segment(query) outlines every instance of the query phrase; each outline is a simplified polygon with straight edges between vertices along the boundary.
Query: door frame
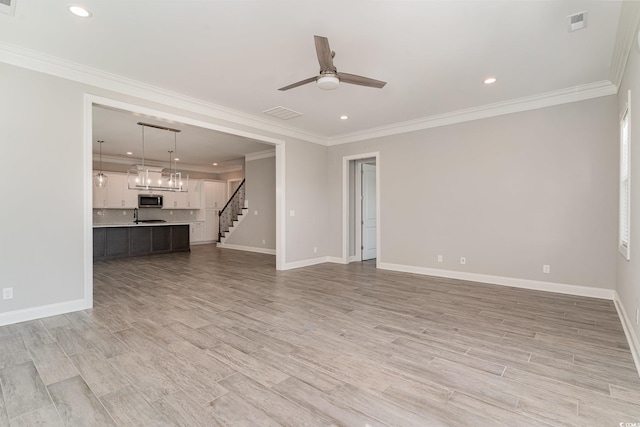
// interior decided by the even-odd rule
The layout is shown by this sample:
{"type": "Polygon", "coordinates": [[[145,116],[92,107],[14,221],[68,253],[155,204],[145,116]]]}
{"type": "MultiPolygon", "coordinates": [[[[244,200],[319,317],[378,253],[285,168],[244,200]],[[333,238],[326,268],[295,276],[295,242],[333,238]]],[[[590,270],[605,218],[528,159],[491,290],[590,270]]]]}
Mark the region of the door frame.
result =
{"type": "MultiPolygon", "coordinates": [[[[343,157],[343,190],[342,205],[343,209],[342,220],[342,263],[347,264],[351,261],[349,250],[349,242],[350,230],[357,224],[349,224],[349,218],[350,214],[349,201],[350,185],[351,181],[349,171],[349,164],[353,161],[375,159],[376,169],[376,267],[378,267],[381,261],[382,245],[380,224],[381,224],[380,208],[381,202],[380,194],[381,170],[380,152],[366,153],[351,155],[343,157]]],[[[356,259],[361,260],[361,251],[358,257],[356,249],[356,259]]]]}
{"type": "Polygon", "coordinates": [[[350,262],[363,260],[363,241],[362,236],[363,226],[362,222],[364,195],[362,192],[362,166],[365,164],[372,164],[376,166],[376,181],[378,172],[376,163],[373,158],[355,160],[354,163],[355,170],[354,207],[355,212],[354,219],[355,237],[354,241],[355,251],[355,255],[349,258],[350,262]]]}

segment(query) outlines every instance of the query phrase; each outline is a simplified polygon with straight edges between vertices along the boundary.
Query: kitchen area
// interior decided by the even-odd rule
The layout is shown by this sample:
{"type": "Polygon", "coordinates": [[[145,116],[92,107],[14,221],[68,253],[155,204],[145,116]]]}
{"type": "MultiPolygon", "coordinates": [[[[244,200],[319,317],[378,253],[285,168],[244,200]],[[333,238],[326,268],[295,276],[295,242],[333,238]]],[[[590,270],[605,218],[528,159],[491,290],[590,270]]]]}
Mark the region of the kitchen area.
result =
{"type": "Polygon", "coordinates": [[[252,152],[265,150],[264,144],[236,136],[179,123],[168,124],[130,112],[93,106],[93,150],[94,164],[92,177],[93,213],[93,260],[98,260],[189,251],[191,245],[212,244],[218,241],[219,213],[244,177],[244,156],[252,152]]]}

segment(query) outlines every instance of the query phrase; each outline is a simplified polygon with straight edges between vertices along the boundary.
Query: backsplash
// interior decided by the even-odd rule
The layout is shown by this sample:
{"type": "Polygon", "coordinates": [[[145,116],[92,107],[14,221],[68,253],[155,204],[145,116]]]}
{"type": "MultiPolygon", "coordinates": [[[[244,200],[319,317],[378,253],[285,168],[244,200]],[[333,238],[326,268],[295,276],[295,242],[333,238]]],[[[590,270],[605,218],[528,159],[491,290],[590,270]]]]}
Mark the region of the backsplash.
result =
{"type": "MultiPolygon", "coordinates": [[[[139,219],[144,220],[157,219],[169,222],[183,222],[185,223],[205,220],[199,214],[201,210],[176,209],[172,210],[166,209],[139,209],[139,219]]],[[[93,224],[129,224],[133,223],[133,209],[93,209],[93,224]]]]}

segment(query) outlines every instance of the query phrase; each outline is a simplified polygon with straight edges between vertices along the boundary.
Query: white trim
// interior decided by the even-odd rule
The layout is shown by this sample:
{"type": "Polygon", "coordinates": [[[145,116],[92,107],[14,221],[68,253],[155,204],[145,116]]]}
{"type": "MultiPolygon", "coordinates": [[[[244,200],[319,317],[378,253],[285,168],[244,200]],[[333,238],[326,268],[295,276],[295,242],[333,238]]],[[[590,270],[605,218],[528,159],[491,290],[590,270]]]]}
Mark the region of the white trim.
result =
{"type": "Polygon", "coordinates": [[[236,250],[272,255],[276,255],[276,249],[271,249],[256,247],[245,246],[241,245],[237,245],[222,243],[217,243],[217,248],[236,250]]]}
{"type": "Polygon", "coordinates": [[[519,288],[573,295],[602,299],[613,300],[615,291],[611,289],[597,288],[575,285],[516,278],[488,275],[475,273],[445,270],[414,266],[380,262],[377,268],[388,270],[432,276],[449,278],[468,281],[472,281],[519,288]]]}
{"type": "Polygon", "coordinates": [[[268,150],[252,153],[245,155],[245,161],[251,161],[268,158],[273,157],[275,157],[276,153],[274,149],[270,149],[268,150]]]}
{"type": "Polygon", "coordinates": [[[71,80],[77,82],[166,105],[240,125],[249,126],[261,131],[265,131],[296,138],[326,146],[326,139],[320,135],[297,129],[269,119],[265,117],[248,114],[226,107],[184,95],[138,81],[93,68],[4,42],[0,42],[0,61],[12,65],[71,80]]]}
{"type": "Polygon", "coordinates": [[[607,80],[593,83],[541,94],[517,99],[475,107],[393,124],[328,138],[327,146],[332,146],[415,131],[433,128],[508,114],[591,99],[604,96],[617,94],[617,87],[607,80]]]}
{"type": "MultiPolygon", "coordinates": [[[[286,264],[284,270],[288,270],[293,269],[305,267],[329,262],[327,257],[317,257],[319,258],[308,259],[291,262],[286,264]]],[[[342,263],[340,258],[332,258],[339,260],[338,263],[342,263]]]]}
{"type": "Polygon", "coordinates": [[[614,291],[614,296],[613,300],[624,330],[625,335],[627,339],[634,362],[639,375],[640,377],[640,343],[637,336],[634,332],[632,324],[616,291],[614,291]]]}
{"type": "Polygon", "coordinates": [[[618,90],[616,82],[601,81],[517,99],[427,117],[423,118],[331,137],[302,130],[269,120],[265,117],[253,115],[170,91],[161,88],[24,48],[4,42],[0,42],[0,62],[40,72],[165,105],[241,125],[326,146],[336,145],[452,124],[579,101],[616,94],[618,90]]]}
{"type": "Polygon", "coordinates": [[[376,261],[377,266],[379,263],[382,245],[380,227],[380,208],[381,204],[380,191],[380,178],[381,174],[380,157],[380,152],[372,152],[345,156],[343,158],[342,195],[342,258],[342,263],[347,263],[350,258],[349,249],[349,162],[355,160],[370,159],[374,158],[376,165],[376,201],[377,217],[376,231],[377,235],[376,261]]]}
{"type": "Polygon", "coordinates": [[[327,256],[326,258],[326,262],[331,263],[346,264],[343,259],[339,257],[327,256]]]}
{"type": "Polygon", "coordinates": [[[276,146],[276,270],[285,270],[286,256],[286,222],[285,211],[286,205],[285,190],[286,186],[285,177],[285,142],[276,146]]]}
{"type": "Polygon", "coordinates": [[[92,308],[92,304],[87,304],[86,298],[68,301],[41,306],[7,312],[5,313],[0,313],[0,326],[12,324],[36,319],[68,313],[92,308]]]}
{"type": "Polygon", "coordinates": [[[92,143],[92,100],[85,94],[83,97],[84,122],[83,165],[83,173],[85,177],[83,185],[84,200],[83,207],[83,216],[84,234],[83,245],[84,249],[83,258],[83,282],[84,308],[89,308],[93,307],[93,172],[92,143]]]}
{"type": "Polygon", "coordinates": [[[620,86],[631,50],[634,46],[636,41],[636,31],[640,17],[640,3],[633,1],[622,2],[622,8],[618,22],[617,30],[613,53],[609,70],[609,79],[616,87],[620,86]]]}
{"type": "Polygon", "coordinates": [[[357,256],[357,255],[353,255],[349,257],[349,262],[356,262],[361,261],[360,257],[357,256]]]}

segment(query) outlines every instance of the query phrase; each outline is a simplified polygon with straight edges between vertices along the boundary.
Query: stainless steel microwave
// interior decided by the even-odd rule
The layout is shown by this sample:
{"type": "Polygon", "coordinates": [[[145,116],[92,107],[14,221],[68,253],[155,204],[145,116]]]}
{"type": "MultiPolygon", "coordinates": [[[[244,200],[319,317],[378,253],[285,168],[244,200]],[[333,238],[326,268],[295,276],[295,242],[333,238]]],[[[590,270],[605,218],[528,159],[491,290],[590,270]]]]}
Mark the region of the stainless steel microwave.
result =
{"type": "Polygon", "coordinates": [[[146,195],[138,194],[138,208],[163,208],[163,196],[159,195],[146,195]]]}

